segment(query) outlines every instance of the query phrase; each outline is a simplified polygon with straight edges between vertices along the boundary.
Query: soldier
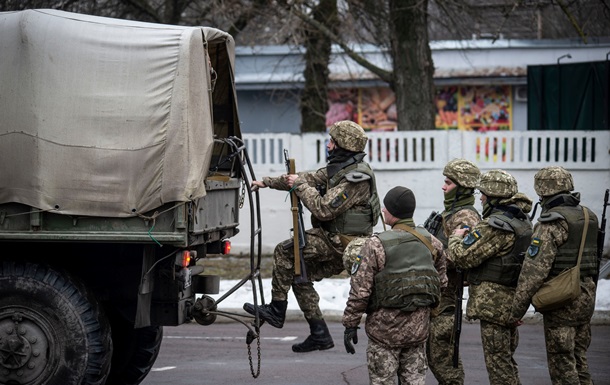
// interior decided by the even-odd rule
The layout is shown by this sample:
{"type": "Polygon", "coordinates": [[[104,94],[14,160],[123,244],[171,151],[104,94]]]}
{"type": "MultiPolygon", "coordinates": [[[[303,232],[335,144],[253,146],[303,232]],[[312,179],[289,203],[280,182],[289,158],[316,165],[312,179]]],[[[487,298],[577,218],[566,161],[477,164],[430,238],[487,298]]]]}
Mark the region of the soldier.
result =
{"type": "Polygon", "coordinates": [[[469,295],[466,314],[467,318],[480,320],[480,328],[486,366],[490,385],[520,385],[517,362],[513,358],[518,342],[518,333],[516,325],[509,320],[513,298],[525,252],[530,242],[532,233],[532,225],[527,215],[532,207],[532,201],[524,194],[518,192],[517,180],[504,170],[492,170],[482,175],[478,186],[483,206],[483,220],[472,229],[465,228],[455,230],[449,239],[449,258],[453,258],[457,267],[467,271],[466,278],[469,286],[469,295]]]}
{"type": "MultiPolygon", "coordinates": [[[[464,385],[464,371],[461,359],[457,355],[457,367],[453,366],[454,332],[455,316],[458,284],[463,285],[463,277],[457,272],[454,264],[448,260],[447,267],[448,285],[441,290],[441,301],[438,307],[433,310],[427,347],[427,354],[430,369],[440,385],[464,385]]],[[[427,227],[430,232],[442,241],[445,248],[447,248],[447,240],[454,230],[466,226],[473,228],[480,220],[480,215],[474,206],[475,202],[474,193],[480,179],[480,170],[475,164],[465,159],[454,159],[447,163],[443,171],[444,181],[442,188],[444,195],[444,211],[437,217],[441,226],[433,226],[434,231],[427,227]]]]}
{"type": "Polygon", "coordinates": [[[312,214],[312,228],[306,231],[306,244],[302,252],[309,282],[296,284],[294,280],[294,261],[293,240],[289,239],[277,245],[274,252],[274,262],[272,276],[272,302],[258,306],[248,303],[244,304],[244,310],[253,315],[257,312],[264,321],[277,328],[282,328],[286,313],[288,292],[291,288],[310,327],[310,335],[301,343],[294,344],[291,349],[297,353],[331,349],[334,343],[319,307],[319,296],[312,283],[340,273],[344,270],[342,255],[345,247],[353,237],[370,235],[381,214],[381,210],[373,171],[364,160],[368,139],[362,127],[351,121],[340,121],[330,127],[327,149],[329,154],[327,166],[316,171],[274,177],[264,177],[262,181],[252,181],[253,189],[268,187],[280,190],[293,190],[312,214]]]}
{"type": "Polygon", "coordinates": [[[593,384],[588,368],[586,353],[591,340],[590,322],[594,311],[596,288],[595,277],[597,273],[596,256],[597,245],[596,240],[598,224],[597,216],[589,209],[580,204],[580,192],[570,193],[574,188],[572,175],[563,167],[554,166],[543,168],[535,174],[534,181],[535,192],[539,195],[542,212],[534,228],[531,244],[528,249],[516,290],[512,310],[512,323],[520,320],[529,308],[532,298],[544,282],[558,275],[564,269],[575,266],[583,233],[585,220],[584,211],[588,211],[589,223],[580,264],[581,295],[563,308],[542,312],[549,373],[553,384],[575,384],[588,385],[593,384]]]}
{"type": "Polygon", "coordinates": [[[342,322],[345,327],[344,340],[346,351],[352,354],[356,353],[352,343],[357,343],[357,330],[362,316],[366,312],[365,330],[369,339],[367,350],[367,361],[371,385],[394,384],[397,375],[401,384],[424,385],[427,367],[426,363],[425,344],[428,334],[431,307],[436,306],[440,298],[440,287],[446,284],[445,258],[442,243],[421,227],[416,227],[412,218],[416,203],[412,190],[404,187],[394,187],[385,195],[383,212],[385,223],[392,226],[392,230],[384,231],[367,239],[362,247],[360,255],[351,270],[351,287],[342,322]]]}

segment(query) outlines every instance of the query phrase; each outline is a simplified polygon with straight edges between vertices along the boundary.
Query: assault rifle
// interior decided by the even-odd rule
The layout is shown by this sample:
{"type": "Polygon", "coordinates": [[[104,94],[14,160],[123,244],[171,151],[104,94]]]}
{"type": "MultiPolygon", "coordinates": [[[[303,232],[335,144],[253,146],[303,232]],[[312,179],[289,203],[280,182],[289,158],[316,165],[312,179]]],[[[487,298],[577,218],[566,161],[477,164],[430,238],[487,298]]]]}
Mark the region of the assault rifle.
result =
{"type": "MultiPolygon", "coordinates": [[[[306,244],[306,240],[304,228],[302,203],[294,191],[291,191],[291,208],[293,220],[293,226],[292,230],[293,234],[293,245],[294,261],[295,283],[304,283],[308,281],[305,265],[302,252],[306,244]]],[[[289,174],[296,174],[295,160],[288,157],[288,151],[284,149],[284,156],[287,172],[289,174]]]]}
{"type": "Polygon", "coordinates": [[[423,225],[426,230],[435,237],[440,240],[446,250],[448,242],[447,238],[444,233],[443,228],[443,218],[441,213],[434,211],[433,210],[426,220],[423,225]]]}
{"type": "Polygon", "coordinates": [[[424,221],[423,227],[431,234],[435,236],[437,235],[442,226],[442,215],[435,211],[432,211],[428,218],[424,221]]]}
{"type": "MultiPolygon", "coordinates": [[[[462,327],[462,319],[463,311],[462,307],[463,295],[463,287],[465,276],[464,271],[456,267],[457,274],[456,291],[455,309],[454,318],[454,328],[453,355],[452,359],[454,368],[457,368],[459,363],[459,348],[460,338],[462,327]]],[[[464,225],[463,228],[469,229],[469,226],[464,225]]]]}
{"type": "Polygon", "coordinates": [[[458,274],[456,288],[456,298],[454,320],[454,332],[453,351],[453,355],[452,359],[454,368],[457,368],[459,363],[459,348],[460,338],[462,327],[462,317],[463,309],[462,311],[463,292],[464,272],[461,270],[456,268],[458,274]]]}
{"type": "Polygon", "coordinates": [[[603,253],[605,237],[606,219],[606,209],[608,205],[609,195],[609,191],[610,189],[606,189],[604,199],[601,219],[600,222],[600,226],[598,230],[597,239],[597,275],[595,280],[597,283],[598,277],[599,279],[601,265],[601,261],[603,257],[603,253]]]}

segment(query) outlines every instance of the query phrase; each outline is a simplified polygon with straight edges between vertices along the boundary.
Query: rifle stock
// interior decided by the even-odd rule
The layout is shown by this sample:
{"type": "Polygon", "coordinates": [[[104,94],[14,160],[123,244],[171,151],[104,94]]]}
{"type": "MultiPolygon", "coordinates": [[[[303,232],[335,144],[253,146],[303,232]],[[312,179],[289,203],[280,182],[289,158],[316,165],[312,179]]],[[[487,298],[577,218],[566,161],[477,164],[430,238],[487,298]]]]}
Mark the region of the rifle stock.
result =
{"type": "MultiPolygon", "coordinates": [[[[291,207],[293,222],[293,245],[294,263],[295,283],[303,283],[308,281],[305,267],[305,263],[302,257],[302,251],[306,243],[305,238],[304,225],[302,211],[302,205],[298,197],[294,191],[291,191],[291,207]]],[[[295,160],[288,157],[288,151],[284,149],[284,156],[288,174],[296,174],[295,160]]]]}

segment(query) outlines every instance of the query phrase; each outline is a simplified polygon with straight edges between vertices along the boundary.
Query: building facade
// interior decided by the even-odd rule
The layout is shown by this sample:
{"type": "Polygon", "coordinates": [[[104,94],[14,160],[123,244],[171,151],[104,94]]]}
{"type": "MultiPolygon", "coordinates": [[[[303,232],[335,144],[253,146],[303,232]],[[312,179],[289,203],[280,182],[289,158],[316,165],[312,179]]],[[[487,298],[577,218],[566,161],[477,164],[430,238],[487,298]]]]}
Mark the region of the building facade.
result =
{"type": "MultiPolygon", "coordinates": [[[[580,40],[495,40],[441,41],[431,42],[432,55],[435,67],[434,81],[437,88],[437,107],[436,128],[441,129],[454,129],[470,131],[490,131],[501,130],[528,131],[528,66],[556,66],[561,74],[561,67],[581,63],[607,61],[610,50],[610,38],[591,39],[585,44],[580,40]]],[[[303,84],[303,48],[284,46],[254,46],[236,48],[236,81],[243,131],[248,133],[263,132],[300,132],[299,94],[303,84]]],[[[330,68],[331,89],[328,96],[327,126],[340,119],[349,119],[359,122],[365,129],[389,131],[395,130],[397,126],[393,92],[374,75],[351,60],[337,48],[333,52],[330,68]]],[[[387,56],[374,46],[359,46],[355,50],[379,67],[390,69],[390,63],[387,56]]]]}

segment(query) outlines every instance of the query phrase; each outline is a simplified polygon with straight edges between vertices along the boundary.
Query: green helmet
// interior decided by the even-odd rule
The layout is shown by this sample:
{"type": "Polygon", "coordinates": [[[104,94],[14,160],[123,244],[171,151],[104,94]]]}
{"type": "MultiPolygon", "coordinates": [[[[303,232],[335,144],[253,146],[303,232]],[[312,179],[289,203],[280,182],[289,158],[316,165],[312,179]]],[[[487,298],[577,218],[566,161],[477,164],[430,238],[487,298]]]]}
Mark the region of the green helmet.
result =
{"type": "Polygon", "coordinates": [[[474,163],[465,159],[457,158],[459,159],[454,159],[448,162],[444,168],[443,175],[451,180],[458,185],[467,188],[476,188],[480,177],[480,170],[474,163]]]}
{"type": "Polygon", "coordinates": [[[330,128],[329,134],[339,147],[349,151],[358,152],[364,151],[368,142],[367,136],[363,128],[355,122],[347,120],[334,123],[330,128]]]}
{"type": "Polygon", "coordinates": [[[514,195],[518,192],[518,185],[516,179],[506,171],[497,169],[498,170],[492,170],[482,175],[478,187],[479,191],[489,197],[506,198],[512,197],[514,195]]]}
{"type": "Polygon", "coordinates": [[[538,196],[542,197],[555,195],[562,192],[574,191],[574,185],[572,175],[565,168],[558,166],[551,166],[543,168],[536,173],[534,177],[534,188],[538,196]]]}

